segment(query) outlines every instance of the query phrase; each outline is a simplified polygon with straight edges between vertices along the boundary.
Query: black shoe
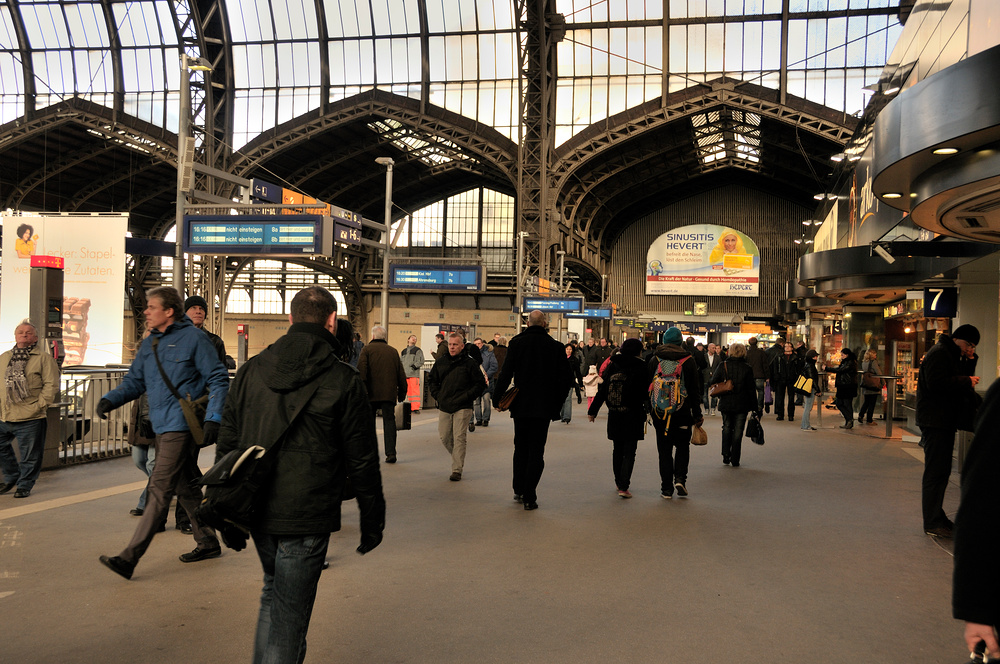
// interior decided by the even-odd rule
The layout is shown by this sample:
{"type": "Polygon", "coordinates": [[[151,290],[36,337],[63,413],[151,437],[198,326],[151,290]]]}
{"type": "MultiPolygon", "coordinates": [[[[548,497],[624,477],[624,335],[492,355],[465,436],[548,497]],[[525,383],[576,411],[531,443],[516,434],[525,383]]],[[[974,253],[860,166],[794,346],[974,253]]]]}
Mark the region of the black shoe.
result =
{"type": "Polygon", "coordinates": [[[770,413],[770,405],[765,404],[765,413],[770,413]]]}
{"type": "Polygon", "coordinates": [[[479,420],[475,421],[475,426],[483,426],[483,422],[479,420]]]}
{"type": "Polygon", "coordinates": [[[489,426],[489,422],[487,421],[483,421],[481,424],[482,427],[487,427],[489,426]]]}
{"type": "Polygon", "coordinates": [[[117,556],[112,557],[101,555],[99,559],[101,563],[116,573],[128,580],[132,577],[135,565],[129,563],[117,556]]]}
{"type": "Polygon", "coordinates": [[[393,464],[396,463],[397,459],[396,455],[391,455],[387,456],[385,461],[389,464],[393,464]]]}
{"type": "Polygon", "coordinates": [[[925,528],[925,534],[936,538],[947,539],[953,539],[953,529],[946,527],[936,527],[934,528],[925,528]]]}
{"type": "Polygon", "coordinates": [[[578,404],[582,404],[582,398],[578,397],[578,401],[577,402],[578,404]]]}
{"type": "Polygon", "coordinates": [[[31,490],[29,489],[19,489],[14,493],[14,498],[25,498],[30,496],[31,490]]]}
{"type": "Polygon", "coordinates": [[[522,503],[523,499],[521,495],[519,494],[514,494],[513,499],[514,501],[518,503],[522,503]]]}
{"type": "Polygon", "coordinates": [[[193,525],[189,522],[176,526],[183,534],[192,535],[193,533],[193,525]]]}
{"type": "Polygon", "coordinates": [[[740,462],[738,461],[733,461],[731,464],[731,466],[735,468],[740,466],[740,462]]]}
{"type": "Polygon", "coordinates": [[[684,483],[680,481],[675,481],[674,486],[676,490],[678,497],[684,498],[688,496],[688,492],[684,483]]]}
{"type": "Polygon", "coordinates": [[[144,510],[139,508],[135,508],[135,509],[130,510],[129,514],[133,516],[140,517],[144,514],[144,510]]]}
{"type": "Polygon", "coordinates": [[[475,430],[476,425],[475,423],[470,421],[468,428],[469,433],[470,432],[474,432],[475,430]]]}
{"type": "Polygon", "coordinates": [[[731,461],[730,457],[723,457],[723,464],[725,465],[729,465],[731,461]]]}
{"type": "Polygon", "coordinates": [[[449,478],[450,481],[452,481],[456,482],[461,480],[462,478],[462,474],[463,473],[455,471],[457,472],[452,472],[449,478]]]}
{"type": "Polygon", "coordinates": [[[782,416],[777,416],[776,421],[783,421],[784,419],[784,417],[782,416]]]}
{"type": "Polygon", "coordinates": [[[523,506],[524,510],[529,511],[538,509],[538,504],[534,501],[524,501],[523,506]]]}
{"type": "Polygon", "coordinates": [[[164,521],[163,523],[159,524],[161,525],[157,528],[156,532],[160,533],[161,532],[165,532],[166,528],[166,525],[164,521]]]}
{"type": "Polygon", "coordinates": [[[16,481],[11,483],[0,483],[0,495],[6,494],[16,487],[16,481]]]}
{"type": "Polygon", "coordinates": [[[215,547],[197,548],[190,552],[179,556],[179,560],[185,563],[196,562],[208,559],[216,558],[222,555],[221,547],[217,546],[215,547]]]}

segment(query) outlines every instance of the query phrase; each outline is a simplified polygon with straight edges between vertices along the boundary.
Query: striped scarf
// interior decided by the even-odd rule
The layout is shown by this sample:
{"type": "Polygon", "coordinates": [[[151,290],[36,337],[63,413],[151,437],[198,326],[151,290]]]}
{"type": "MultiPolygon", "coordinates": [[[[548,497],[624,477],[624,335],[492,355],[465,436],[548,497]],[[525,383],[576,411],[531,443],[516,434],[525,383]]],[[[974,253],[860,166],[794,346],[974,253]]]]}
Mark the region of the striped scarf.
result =
{"type": "Polygon", "coordinates": [[[30,355],[36,344],[32,344],[29,348],[14,347],[12,356],[6,371],[5,380],[8,403],[22,403],[30,397],[25,372],[30,355]]]}

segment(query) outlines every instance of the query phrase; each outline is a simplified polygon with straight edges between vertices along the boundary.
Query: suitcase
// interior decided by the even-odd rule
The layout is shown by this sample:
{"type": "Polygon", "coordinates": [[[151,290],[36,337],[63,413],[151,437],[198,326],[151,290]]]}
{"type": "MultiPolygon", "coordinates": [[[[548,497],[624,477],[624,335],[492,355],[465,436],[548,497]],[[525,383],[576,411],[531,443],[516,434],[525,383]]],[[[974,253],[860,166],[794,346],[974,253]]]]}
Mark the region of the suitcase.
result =
{"type": "Polygon", "coordinates": [[[411,430],[411,404],[407,401],[399,403],[395,405],[395,416],[396,430],[411,430]]]}

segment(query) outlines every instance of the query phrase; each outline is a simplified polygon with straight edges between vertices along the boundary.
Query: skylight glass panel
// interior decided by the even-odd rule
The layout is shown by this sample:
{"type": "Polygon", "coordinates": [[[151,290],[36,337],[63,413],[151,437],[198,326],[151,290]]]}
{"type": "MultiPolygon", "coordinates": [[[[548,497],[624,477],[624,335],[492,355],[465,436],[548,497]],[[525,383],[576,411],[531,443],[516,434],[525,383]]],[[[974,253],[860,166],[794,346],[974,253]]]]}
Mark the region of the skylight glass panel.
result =
{"type": "Polygon", "coordinates": [[[99,48],[106,48],[110,45],[107,33],[107,26],[99,6],[91,3],[66,4],[64,9],[72,43],[76,47],[99,48]]]}
{"type": "Polygon", "coordinates": [[[30,47],[40,50],[46,49],[69,48],[71,45],[68,30],[59,5],[37,4],[33,5],[21,5],[20,10],[30,47]]]}
{"type": "MultiPolygon", "coordinates": [[[[155,5],[150,2],[113,3],[112,8],[121,43],[124,47],[137,46],[160,46],[163,42],[163,35],[165,31],[160,29],[159,14],[155,5]]],[[[167,24],[171,33],[175,31],[171,24],[167,24]]]]}
{"type": "MultiPolygon", "coordinates": [[[[324,0],[324,4],[327,21],[328,33],[331,38],[346,37],[370,36],[374,35],[368,0],[324,0]]],[[[434,4],[434,0],[430,0],[430,4],[434,4]]]]}
{"type": "Polygon", "coordinates": [[[271,3],[272,11],[274,15],[275,37],[280,40],[303,39],[318,39],[318,34],[317,20],[315,6],[311,0],[307,5],[305,0],[285,0],[271,3]]]}

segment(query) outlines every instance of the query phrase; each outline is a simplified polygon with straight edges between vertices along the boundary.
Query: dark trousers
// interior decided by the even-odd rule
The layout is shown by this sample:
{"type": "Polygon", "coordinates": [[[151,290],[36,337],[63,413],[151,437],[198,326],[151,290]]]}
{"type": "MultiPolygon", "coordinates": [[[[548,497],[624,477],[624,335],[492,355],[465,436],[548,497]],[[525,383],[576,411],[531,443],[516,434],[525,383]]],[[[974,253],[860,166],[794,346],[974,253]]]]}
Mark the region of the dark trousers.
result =
{"type": "Polygon", "coordinates": [[[170,503],[176,491],[178,500],[191,519],[194,538],[200,548],[219,547],[219,542],[212,528],[200,525],[194,514],[203,497],[200,487],[195,487],[190,483],[201,474],[191,453],[194,443],[189,431],[177,432],[168,432],[157,436],[155,444],[156,455],[154,467],[147,486],[147,505],[131,541],[119,555],[125,561],[135,564],[146,551],[159,527],[166,519],[170,503]]]}
{"type": "Polygon", "coordinates": [[[674,482],[686,483],[690,454],[691,426],[681,427],[676,425],[661,429],[654,421],[654,425],[659,461],[659,472],[661,480],[661,493],[665,495],[672,495],[674,490],[674,482]]]}
{"type": "Polygon", "coordinates": [[[0,465],[5,483],[16,483],[19,490],[31,491],[40,473],[47,430],[47,418],[42,418],[21,422],[0,422],[0,465]],[[19,462],[13,451],[13,443],[16,439],[21,460],[19,462]]]}
{"type": "Polygon", "coordinates": [[[739,464],[741,456],[741,445],[748,414],[747,412],[723,412],[722,437],[722,454],[724,462],[731,462],[734,464],[739,464]]]}
{"type": "Polygon", "coordinates": [[[514,417],[514,440],[512,488],[515,494],[522,496],[525,502],[535,502],[537,498],[536,490],[544,469],[544,452],[550,420],[545,418],[521,417],[514,417]]]}
{"type": "Polygon", "coordinates": [[[867,420],[870,424],[873,420],[874,413],[875,409],[875,405],[879,395],[878,393],[867,394],[867,392],[864,396],[864,401],[858,415],[859,421],[864,420],[867,413],[867,420]]]}
{"type": "Polygon", "coordinates": [[[787,420],[794,420],[795,402],[795,391],[791,385],[785,384],[779,384],[772,381],[771,385],[772,387],[775,411],[777,417],[784,417],[785,411],[785,404],[787,400],[787,420]]]}
{"type": "Polygon", "coordinates": [[[395,418],[395,402],[383,401],[371,401],[373,416],[377,419],[376,411],[380,411],[383,423],[383,441],[384,453],[386,457],[396,456],[396,438],[397,432],[395,418]]]}
{"type": "Polygon", "coordinates": [[[844,418],[846,424],[853,424],[854,413],[853,408],[853,402],[855,397],[836,398],[835,403],[838,409],[844,418]]]}
{"type": "Polygon", "coordinates": [[[628,490],[630,486],[630,480],[634,467],[638,440],[633,439],[625,440],[613,440],[613,451],[612,455],[613,469],[616,487],[620,490],[628,490]]]}
{"type": "Polygon", "coordinates": [[[925,529],[944,527],[949,528],[954,526],[943,510],[943,501],[951,474],[956,428],[921,427],[922,438],[921,443],[924,449],[925,465],[922,480],[922,505],[923,523],[925,529]]]}

